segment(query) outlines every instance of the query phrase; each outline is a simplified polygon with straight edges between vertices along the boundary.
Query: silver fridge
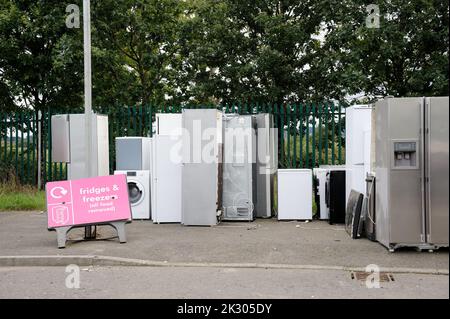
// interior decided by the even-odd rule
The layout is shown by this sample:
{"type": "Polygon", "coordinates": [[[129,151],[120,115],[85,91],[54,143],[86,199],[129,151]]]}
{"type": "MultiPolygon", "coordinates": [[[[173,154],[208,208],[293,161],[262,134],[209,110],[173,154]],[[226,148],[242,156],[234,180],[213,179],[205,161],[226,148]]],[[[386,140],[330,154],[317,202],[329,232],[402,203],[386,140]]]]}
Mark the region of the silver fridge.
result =
{"type": "Polygon", "coordinates": [[[256,152],[256,202],[255,209],[256,217],[263,218],[271,218],[274,214],[275,187],[278,165],[278,134],[276,129],[274,126],[274,118],[272,114],[264,113],[254,115],[256,122],[257,149],[256,152]]]}
{"type": "Polygon", "coordinates": [[[399,247],[415,247],[421,249],[435,249],[441,247],[448,247],[449,234],[449,97],[433,97],[431,98],[387,98],[376,103],[375,107],[376,121],[375,173],[377,186],[376,195],[376,239],[391,251],[399,247]]]}
{"type": "Polygon", "coordinates": [[[256,200],[256,148],[255,119],[250,115],[241,115],[233,114],[224,116],[224,151],[223,174],[223,220],[229,220],[252,221],[254,218],[254,207],[256,200]]]}
{"type": "Polygon", "coordinates": [[[52,129],[52,162],[58,162],[67,163],[67,175],[69,180],[81,179],[91,177],[90,175],[97,176],[104,176],[109,175],[109,147],[108,116],[102,115],[92,114],[92,124],[93,128],[92,133],[92,147],[91,151],[92,157],[92,161],[88,163],[87,158],[88,147],[86,144],[86,119],[84,114],[64,114],[60,115],[53,115],[51,119],[52,129]]]}
{"type": "Polygon", "coordinates": [[[183,130],[182,141],[183,145],[182,150],[182,214],[182,224],[196,226],[211,226],[217,224],[222,214],[222,173],[223,151],[223,116],[222,112],[212,109],[184,109],[182,113],[182,120],[183,130]]]}

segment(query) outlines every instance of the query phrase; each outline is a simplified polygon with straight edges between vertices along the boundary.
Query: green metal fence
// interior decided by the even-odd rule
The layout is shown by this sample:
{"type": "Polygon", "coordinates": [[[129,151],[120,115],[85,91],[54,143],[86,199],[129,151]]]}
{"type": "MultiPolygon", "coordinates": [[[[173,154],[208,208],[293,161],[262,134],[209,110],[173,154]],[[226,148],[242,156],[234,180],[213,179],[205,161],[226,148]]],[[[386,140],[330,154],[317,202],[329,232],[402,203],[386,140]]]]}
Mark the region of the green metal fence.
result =
{"type": "MultiPolygon", "coordinates": [[[[249,114],[270,113],[274,115],[275,125],[278,130],[279,152],[279,168],[310,168],[326,164],[343,164],[345,160],[345,113],[342,105],[331,103],[301,103],[284,105],[270,104],[243,104],[219,106],[218,108],[227,113],[249,114]]],[[[41,186],[48,181],[63,180],[67,178],[66,164],[58,163],[52,163],[51,150],[51,115],[67,112],[50,111],[41,112],[40,116],[35,112],[25,110],[12,113],[0,113],[0,168],[4,175],[5,167],[11,169],[22,184],[38,185],[38,143],[41,142],[41,186]],[[39,140],[38,127],[41,133],[39,140]]],[[[115,138],[122,136],[153,136],[153,124],[156,113],[176,113],[181,112],[182,106],[167,106],[159,107],[151,105],[145,105],[124,107],[99,107],[95,111],[109,116],[110,157],[110,172],[115,170],[115,138]]],[[[199,107],[183,107],[187,108],[201,108],[199,107]]]]}

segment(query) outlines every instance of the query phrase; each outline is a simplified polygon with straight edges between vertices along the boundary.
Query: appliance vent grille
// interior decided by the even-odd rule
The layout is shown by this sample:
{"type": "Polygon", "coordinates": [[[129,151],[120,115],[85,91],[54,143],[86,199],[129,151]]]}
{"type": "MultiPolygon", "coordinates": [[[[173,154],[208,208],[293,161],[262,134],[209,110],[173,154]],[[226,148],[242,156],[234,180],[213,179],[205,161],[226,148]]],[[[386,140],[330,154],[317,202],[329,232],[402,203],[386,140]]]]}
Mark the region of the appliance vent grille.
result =
{"type": "Polygon", "coordinates": [[[249,209],[246,207],[238,207],[236,210],[237,216],[241,217],[245,217],[248,216],[249,212],[249,209]]]}

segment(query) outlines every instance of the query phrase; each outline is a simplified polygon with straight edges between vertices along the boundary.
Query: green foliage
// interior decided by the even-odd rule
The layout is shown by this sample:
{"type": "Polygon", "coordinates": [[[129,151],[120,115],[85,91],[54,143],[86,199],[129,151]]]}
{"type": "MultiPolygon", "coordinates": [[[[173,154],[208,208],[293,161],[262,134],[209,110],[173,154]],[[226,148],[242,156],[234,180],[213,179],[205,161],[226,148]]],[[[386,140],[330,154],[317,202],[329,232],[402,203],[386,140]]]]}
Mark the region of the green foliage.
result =
{"type": "Polygon", "coordinates": [[[0,0],[0,70],[1,96],[0,100],[5,107],[30,107],[36,109],[42,109],[59,105],[63,105],[67,107],[79,105],[81,100],[81,90],[82,60],[78,55],[81,47],[80,43],[76,44],[76,39],[82,37],[78,32],[65,28],[65,6],[58,0],[18,1],[0,0]]]}
{"type": "MultiPolygon", "coordinates": [[[[137,103],[146,104],[150,102],[160,104],[165,101],[165,96],[176,97],[177,77],[182,60],[179,54],[179,31],[180,19],[183,8],[183,2],[176,0],[140,0],[136,1],[122,0],[107,0],[96,3],[93,17],[95,29],[95,47],[108,58],[103,61],[109,65],[113,62],[112,73],[106,73],[102,75],[104,81],[98,85],[117,85],[116,90],[128,91],[129,96],[137,103]],[[107,81],[110,74],[114,77],[114,82],[107,81]]],[[[123,99],[119,99],[121,103],[127,102],[123,99]]]]}
{"type": "Polygon", "coordinates": [[[329,54],[319,60],[327,70],[333,70],[329,77],[323,77],[321,72],[316,74],[325,81],[336,83],[341,92],[352,93],[365,92],[369,99],[376,97],[389,95],[398,96],[436,96],[449,94],[448,88],[449,70],[448,60],[449,40],[449,12],[448,1],[442,0],[417,0],[413,1],[391,0],[376,1],[380,8],[380,28],[367,28],[364,23],[367,16],[366,6],[374,1],[359,1],[350,1],[345,5],[346,11],[335,22],[326,24],[329,32],[325,38],[323,50],[329,54]]]}
{"type": "Polygon", "coordinates": [[[46,206],[45,197],[45,192],[41,191],[31,187],[25,187],[8,184],[0,184],[0,211],[22,211],[35,210],[44,211],[46,206]]]}
{"type": "MultiPolygon", "coordinates": [[[[92,40],[93,94],[94,106],[113,106],[151,103],[155,104],[200,105],[253,101],[276,102],[341,100],[359,93],[365,102],[384,95],[405,96],[448,95],[448,25],[449,15],[448,0],[381,0],[377,2],[381,10],[380,28],[366,28],[367,6],[372,0],[344,0],[340,1],[298,0],[104,0],[92,2],[92,40]]],[[[0,0],[0,108],[5,111],[23,107],[38,109],[54,108],[81,109],[83,95],[83,48],[82,29],[68,29],[65,24],[65,3],[55,0],[0,0]]],[[[75,4],[82,5],[82,0],[77,0],[75,4]]]]}

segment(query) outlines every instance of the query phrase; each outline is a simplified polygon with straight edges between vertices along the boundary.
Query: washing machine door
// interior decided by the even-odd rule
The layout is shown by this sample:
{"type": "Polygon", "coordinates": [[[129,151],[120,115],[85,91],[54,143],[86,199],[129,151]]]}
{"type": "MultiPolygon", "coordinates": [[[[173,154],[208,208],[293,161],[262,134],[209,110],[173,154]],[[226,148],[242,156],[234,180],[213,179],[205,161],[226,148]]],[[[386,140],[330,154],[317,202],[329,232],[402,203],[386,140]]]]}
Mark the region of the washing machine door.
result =
{"type": "Polygon", "coordinates": [[[136,206],[140,204],[144,199],[145,195],[145,190],[141,183],[137,181],[131,180],[129,180],[127,184],[128,184],[129,199],[131,206],[136,206]]]}

